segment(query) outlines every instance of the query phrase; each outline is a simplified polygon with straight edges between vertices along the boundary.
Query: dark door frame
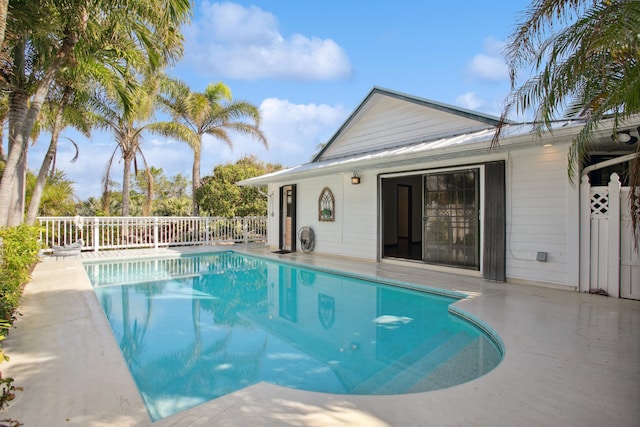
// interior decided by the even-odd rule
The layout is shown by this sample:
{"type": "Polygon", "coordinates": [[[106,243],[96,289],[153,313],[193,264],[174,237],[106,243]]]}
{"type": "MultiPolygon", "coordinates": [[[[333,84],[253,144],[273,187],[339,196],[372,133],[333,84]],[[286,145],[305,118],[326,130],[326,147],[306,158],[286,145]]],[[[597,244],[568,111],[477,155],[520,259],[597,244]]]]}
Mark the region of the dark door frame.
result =
{"type": "Polygon", "coordinates": [[[411,244],[413,240],[412,227],[413,218],[412,193],[412,185],[404,184],[397,184],[396,196],[398,209],[397,222],[397,228],[396,230],[397,238],[401,237],[400,234],[400,225],[401,219],[399,214],[400,212],[400,201],[399,196],[400,192],[400,188],[407,188],[407,194],[406,215],[404,219],[407,225],[407,235],[408,243],[411,244]]]}
{"type": "Polygon", "coordinates": [[[279,223],[280,227],[279,240],[279,250],[294,252],[296,251],[296,185],[292,184],[280,187],[279,196],[280,201],[279,208],[279,223]],[[291,243],[288,247],[286,241],[286,234],[288,230],[291,243]],[[286,218],[291,218],[287,231],[287,223],[286,218]],[[289,204],[288,198],[291,194],[291,201],[289,204]]]}

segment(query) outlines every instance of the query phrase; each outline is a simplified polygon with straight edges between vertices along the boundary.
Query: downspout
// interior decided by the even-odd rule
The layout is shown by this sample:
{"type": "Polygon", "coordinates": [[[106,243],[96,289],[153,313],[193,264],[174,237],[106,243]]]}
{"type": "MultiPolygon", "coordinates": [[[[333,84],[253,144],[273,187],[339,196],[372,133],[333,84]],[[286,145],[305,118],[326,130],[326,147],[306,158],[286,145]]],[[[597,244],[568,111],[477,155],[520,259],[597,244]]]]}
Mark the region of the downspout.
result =
{"type": "Polygon", "coordinates": [[[626,155],[600,162],[589,166],[583,169],[581,176],[585,176],[592,171],[597,170],[602,168],[632,160],[638,154],[634,153],[626,155]]]}

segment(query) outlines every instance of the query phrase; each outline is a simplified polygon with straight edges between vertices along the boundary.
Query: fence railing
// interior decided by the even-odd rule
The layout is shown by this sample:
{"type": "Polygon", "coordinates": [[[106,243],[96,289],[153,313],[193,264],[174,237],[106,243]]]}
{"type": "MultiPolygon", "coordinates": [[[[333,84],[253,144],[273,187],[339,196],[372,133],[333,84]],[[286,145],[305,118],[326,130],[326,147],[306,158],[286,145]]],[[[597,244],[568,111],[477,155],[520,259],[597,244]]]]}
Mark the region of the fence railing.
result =
{"type": "Polygon", "coordinates": [[[39,217],[38,220],[41,227],[40,238],[46,250],[54,247],[73,244],[82,239],[83,243],[82,250],[91,250],[95,251],[113,249],[142,248],[155,248],[172,246],[205,245],[226,242],[244,243],[266,241],[267,237],[267,217],[237,217],[231,218],[213,217],[76,217],[39,217]]]}

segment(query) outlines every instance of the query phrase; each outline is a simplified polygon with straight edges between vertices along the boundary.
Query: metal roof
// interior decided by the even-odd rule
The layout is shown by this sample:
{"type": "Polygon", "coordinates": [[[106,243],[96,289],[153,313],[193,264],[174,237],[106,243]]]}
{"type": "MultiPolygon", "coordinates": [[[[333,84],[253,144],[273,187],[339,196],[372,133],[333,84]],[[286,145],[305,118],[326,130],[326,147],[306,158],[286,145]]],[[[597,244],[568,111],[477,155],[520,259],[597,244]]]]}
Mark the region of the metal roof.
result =
{"type": "MultiPolygon", "coordinates": [[[[426,141],[408,141],[399,146],[388,148],[374,152],[358,154],[322,161],[315,161],[238,182],[241,186],[254,186],[265,185],[271,182],[325,175],[329,173],[351,173],[354,169],[363,170],[386,167],[416,164],[425,162],[487,154],[500,151],[517,146],[529,147],[540,139],[532,132],[530,124],[514,124],[504,127],[499,146],[492,148],[491,143],[496,130],[490,129],[426,141]]],[[[567,136],[576,134],[581,127],[577,124],[562,122],[552,136],[544,136],[545,143],[551,139],[562,138],[566,140],[567,136]]]]}

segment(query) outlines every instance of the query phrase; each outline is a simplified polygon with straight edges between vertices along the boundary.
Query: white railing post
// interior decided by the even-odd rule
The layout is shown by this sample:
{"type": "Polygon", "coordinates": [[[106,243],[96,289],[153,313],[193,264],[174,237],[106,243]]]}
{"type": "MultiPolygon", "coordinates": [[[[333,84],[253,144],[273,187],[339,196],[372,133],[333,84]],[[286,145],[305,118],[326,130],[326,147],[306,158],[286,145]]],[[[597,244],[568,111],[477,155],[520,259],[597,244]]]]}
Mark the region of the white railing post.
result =
{"type": "Polygon", "coordinates": [[[244,243],[245,245],[248,243],[249,239],[248,233],[249,233],[248,223],[248,219],[247,217],[243,217],[243,231],[244,243]]]}
{"type": "Polygon", "coordinates": [[[588,175],[583,175],[580,186],[580,261],[579,284],[579,291],[584,292],[590,290],[590,271],[591,255],[590,251],[591,243],[591,187],[588,175]]]}
{"type": "Polygon", "coordinates": [[[94,217],[93,220],[93,231],[92,229],[93,236],[94,252],[98,252],[99,250],[99,240],[100,235],[99,234],[99,221],[98,217],[94,217]]]}
{"type": "Polygon", "coordinates": [[[158,230],[159,226],[159,218],[154,216],[153,221],[153,232],[154,248],[158,250],[159,244],[158,238],[159,236],[158,230]]]}
{"type": "Polygon", "coordinates": [[[609,209],[607,253],[608,257],[607,262],[607,293],[612,297],[619,298],[620,268],[620,191],[621,183],[618,174],[614,172],[610,177],[609,186],[609,209]]]}

